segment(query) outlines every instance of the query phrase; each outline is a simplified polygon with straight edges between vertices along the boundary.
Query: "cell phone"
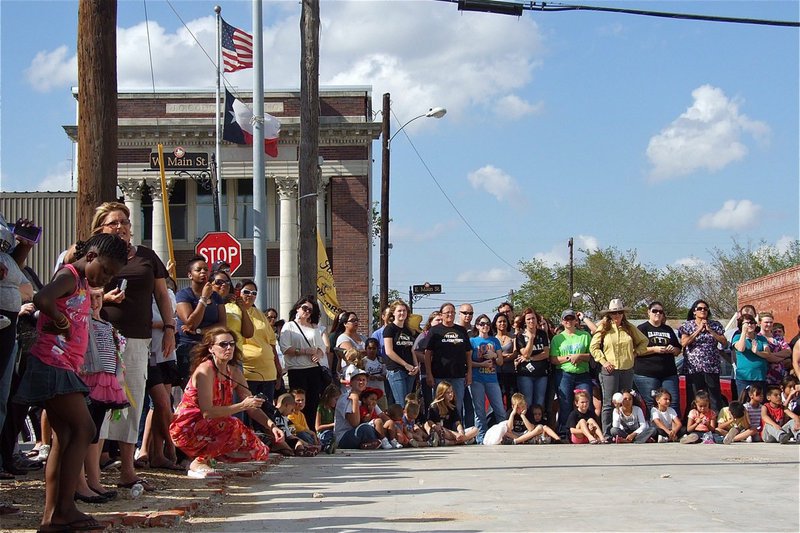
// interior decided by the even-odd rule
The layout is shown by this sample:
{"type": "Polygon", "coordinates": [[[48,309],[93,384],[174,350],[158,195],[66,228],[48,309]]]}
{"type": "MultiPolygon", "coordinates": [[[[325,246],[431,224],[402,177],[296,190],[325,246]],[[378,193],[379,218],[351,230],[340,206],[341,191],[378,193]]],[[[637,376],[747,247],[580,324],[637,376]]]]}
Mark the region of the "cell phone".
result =
{"type": "Polygon", "coordinates": [[[123,292],[126,290],[127,284],[127,279],[122,279],[119,284],[119,290],[123,292]]]}
{"type": "Polygon", "coordinates": [[[31,226],[13,225],[12,229],[12,233],[16,236],[30,244],[37,244],[41,238],[42,228],[37,226],[31,226]]]}

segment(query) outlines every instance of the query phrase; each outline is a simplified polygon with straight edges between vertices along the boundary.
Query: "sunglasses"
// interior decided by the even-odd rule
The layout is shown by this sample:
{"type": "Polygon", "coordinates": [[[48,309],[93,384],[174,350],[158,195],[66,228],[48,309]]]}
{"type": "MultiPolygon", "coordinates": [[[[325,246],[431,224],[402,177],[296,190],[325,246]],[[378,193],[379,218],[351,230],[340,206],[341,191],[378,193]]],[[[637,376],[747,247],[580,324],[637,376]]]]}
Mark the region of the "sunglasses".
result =
{"type": "Polygon", "coordinates": [[[223,279],[215,279],[213,282],[214,285],[221,286],[225,285],[229,283],[227,280],[223,279]]]}
{"type": "Polygon", "coordinates": [[[302,305],[304,306],[300,306],[300,309],[304,310],[304,311],[309,313],[313,311],[313,308],[314,307],[302,305]]]}
{"type": "Polygon", "coordinates": [[[349,323],[359,323],[359,319],[358,318],[354,318],[346,321],[349,323]]]}
{"type": "Polygon", "coordinates": [[[751,321],[743,321],[743,324],[748,325],[755,325],[755,322],[751,321]]]}
{"type": "Polygon", "coordinates": [[[488,322],[483,321],[478,323],[478,326],[488,326],[491,324],[488,322]]]}
{"type": "Polygon", "coordinates": [[[474,315],[474,312],[468,311],[460,311],[461,314],[466,315],[474,315]]]}
{"type": "Polygon", "coordinates": [[[216,345],[223,349],[227,349],[235,347],[236,343],[235,341],[223,341],[216,343],[216,345]]]}
{"type": "Polygon", "coordinates": [[[709,309],[710,308],[706,307],[699,306],[695,308],[695,311],[708,311],[709,309]]]}
{"type": "Polygon", "coordinates": [[[268,315],[265,317],[269,320],[275,320],[277,319],[277,315],[270,315],[272,314],[268,315]]]}
{"type": "Polygon", "coordinates": [[[572,321],[577,319],[575,318],[577,317],[569,315],[571,316],[567,316],[562,319],[564,321],[572,321]]]}
{"type": "Polygon", "coordinates": [[[607,314],[614,316],[612,315],[622,315],[623,313],[623,311],[612,311],[607,314]]]}
{"type": "Polygon", "coordinates": [[[664,310],[662,309],[651,309],[650,312],[656,314],[663,314],[664,312],[664,310]]]}
{"type": "Polygon", "coordinates": [[[258,292],[259,291],[255,290],[242,289],[240,293],[244,296],[257,296],[258,292]]]}

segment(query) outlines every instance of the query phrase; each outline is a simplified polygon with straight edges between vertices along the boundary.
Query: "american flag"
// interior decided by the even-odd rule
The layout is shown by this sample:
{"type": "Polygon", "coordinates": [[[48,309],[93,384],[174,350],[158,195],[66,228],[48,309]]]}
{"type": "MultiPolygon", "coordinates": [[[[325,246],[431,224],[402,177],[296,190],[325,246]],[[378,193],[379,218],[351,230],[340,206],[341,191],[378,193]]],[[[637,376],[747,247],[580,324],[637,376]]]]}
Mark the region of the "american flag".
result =
{"type": "Polygon", "coordinates": [[[239,70],[253,67],[253,49],[252,36],[244,31],[232,26],[221,20],[222,24],[221,39],[221,46],[225,72],[234,72],[239,70]]]}

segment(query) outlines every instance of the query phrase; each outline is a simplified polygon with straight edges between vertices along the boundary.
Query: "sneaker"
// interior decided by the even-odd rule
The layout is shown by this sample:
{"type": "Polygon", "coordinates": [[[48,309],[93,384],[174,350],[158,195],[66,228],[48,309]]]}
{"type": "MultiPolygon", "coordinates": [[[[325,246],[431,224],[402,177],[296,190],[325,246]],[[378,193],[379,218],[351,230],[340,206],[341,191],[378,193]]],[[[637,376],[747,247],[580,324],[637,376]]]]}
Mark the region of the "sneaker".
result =
{"type": "Polygon", "coordinates": [[[0,330],[1,330],[7,327],[11,324],[11,320],[4,315],[0,315],[0,330]]]}
{"type": "Polygon", "coordinates": [[[335,454],[337,447],[337,441],[334,437],[327,446],[326,445],[325,452],[326,454],[331,455],[335,454]]]}
{"type": "Polygon", "coordinates": [[[683,444],[692,444],[697,443],[700,439],[699,435],[695,433],[690,433],[685,435],[680,439],[680,443],[683,444]]]}
{"type": "Polygon", "coordinates": [[[383,449],[392,449],[395,447],[388,441],[389,440],[385,437],[380,440],[382,450],[383,449]]]}
{"type": "Polygon", "coordinates": [[[658,438],[657,442],[660,443],[664,443],[668,442],[669,439],[666,437],[662,435],[659,435],[658,438]]]}
{"type": "Polygon", "coordinates": [[[417,448],[420,446],[420,442],[414,439],[410,439],[409,443],[412,448],[417,448]]]}
{"type": "Polygon", "coordinates": [[[702,439],[702,443],[705,444],[715,444],[714,435],[710,432],[705,432],[703,435],[702,439]]]}
{"type": "Polygon", "coordinates": [[[430,446],[433,447],[438,447],[440,443],[440,438],[437,431],[433,431],[430,437],[429,442],[430,446]]]}
{"type": "Polygon", "coordinates": [[[51,445],[44,445],[44,444],[40,446],[38,454],[35,460],[41,462],[46,461],[49,455],[51,449],[51,445]]]}
{"type": "Polygon", "coordinates": [[[789,432],[782,432],[780,435],[778,440],[780,444],[787,444],[789,443],[792,436],[789,432]]]}
{"type": "Polygon", "coordinates": [[[403,445],[399,443],[396,439],[392,439],[390,442],[390,443],[395,449],[399,449],[403,448],[403,445]]]}
{"type": "Polygon", "coordinates": [[[739,432],[738,428],[733,427],[735,428],[731,428],[725,436],[723,440],[723,444],[728,445],[732,444],[733,443],[735,438],[739,433],[739,432]]]}
{"type": "Polygon", "coordinates": [[[543,444],[550,444],[552,440],[550,436],[546,435],[543,434],[540,438],[540,442],[543,444]]]}
{"type": "Polygon", "coordinates": [[[507,436],[503,436],[501,441],[501,445],[512,445],[517,443],[511,438],[507,436]]]}
{"type": "Polygon", "coordinates": [[[744,441],[747,443],[751,443],[753,442],[753,438],[752,436],[748,436],[746,440],[744,441]]]}
{"type": "Polygon", "coordinates": [[[471,438],[464,443],[465,445],[469,445],[476,444],[476,438],[474,437],[472,438],[471,438]]]}

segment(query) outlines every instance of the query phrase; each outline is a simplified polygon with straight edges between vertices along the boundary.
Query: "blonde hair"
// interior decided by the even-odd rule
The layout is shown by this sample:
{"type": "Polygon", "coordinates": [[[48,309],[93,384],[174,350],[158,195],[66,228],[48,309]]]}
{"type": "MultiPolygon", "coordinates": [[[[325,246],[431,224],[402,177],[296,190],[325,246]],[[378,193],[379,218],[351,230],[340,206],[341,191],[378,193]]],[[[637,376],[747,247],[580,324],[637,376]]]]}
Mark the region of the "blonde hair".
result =
{"type": "Polygon", "coordinates": [[[420,407],[418,403],[409,401],[405,405],[404,409],[411,419],[416,419],[420,411],[420,407]]]}
{"type": "Polygon", "coordinates": [[[527,408],[527,402],[525,396],[521,393],[516,393],[512,395],[511,400],[512,407],[516,408],[517,406],[521,404],[525,404],[527,408]]]}
{"type": "Polygon", "coordinates": [[[452,401],[448,401],[445,396],[448,391],[452,391],[453,389],[452,385],[446,381],[441,381],[436,388],[435,395],[435,399],[432,401],[431,406],[435,405],[441,417],[446,417],[451,410],[455,409],[455,405],[452,401]]]}
{"type": "Polygon", "coordinates": [[[125,204],[117,202],[105,202],[96,208],[91,223],[91,234],[97,234],[102,232],[103,224],[103,220],[111,213],[115,211],[122,211],[129,220],[130,218],[130,211],[125,204]]]}
{"type": "MultiPolygon", "coordinates": [[[[405,307],[408,315],[412,314],[411,313],[408,305],[403,301],[399,299],[390,304],[389,309],[389,313],[393,318],[395,310],[399,307],[405,307]]],[[[406,317],[406,326],[409,317],[406,317]]]]}
{"type": "Polygon", "coordinates": [[[579,390],[574,392],[574,401],[576,405],[579,398],[580,397],[584,397],[587,401],[591,401],[591,398],[588,392],[584,390],[579,390]]]}
{"type": "Polygon", "coordinates": [[[352,364],[358,368],[363,369],[363,364],[362,362],[363,358],[361,353],[357,349],[353,348],[350,348],[345,351],[344,358],[347,363],[352,364]]]}

